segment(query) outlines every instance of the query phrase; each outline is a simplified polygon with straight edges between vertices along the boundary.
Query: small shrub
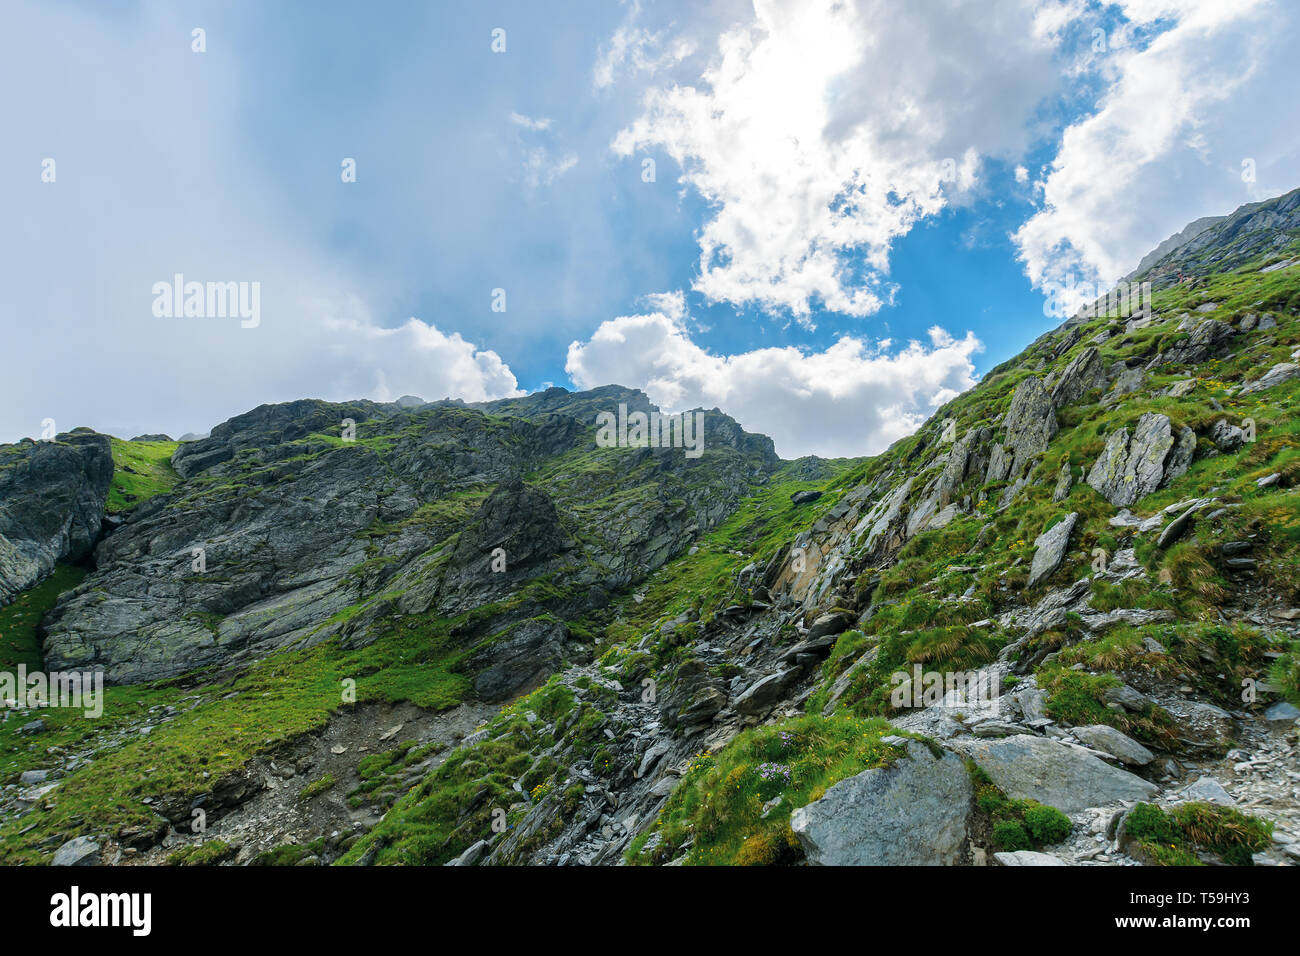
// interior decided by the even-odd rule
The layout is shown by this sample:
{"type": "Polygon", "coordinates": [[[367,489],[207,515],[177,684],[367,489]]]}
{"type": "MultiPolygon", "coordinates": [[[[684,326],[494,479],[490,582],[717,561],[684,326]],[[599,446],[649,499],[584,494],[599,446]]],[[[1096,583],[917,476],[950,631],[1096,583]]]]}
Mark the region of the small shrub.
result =
{"type": "Polygon", "coordinates": [[[1020,822],[1009,820],[1005,820],[995,823],[993,829],[993,840],[997,850],[1010,852],[1033,849],[1033,845],[1025,828],[1020,822]]]}
{"type": "Polygon", "coordinates": [[[1036,803],[1026,809],[1024,815],[1025,826],[1036,845],[1047,845],[1059,843],[1068,837],[1072,829],[1072,825],[1068,817],[1056,808],[1036,803]]]}

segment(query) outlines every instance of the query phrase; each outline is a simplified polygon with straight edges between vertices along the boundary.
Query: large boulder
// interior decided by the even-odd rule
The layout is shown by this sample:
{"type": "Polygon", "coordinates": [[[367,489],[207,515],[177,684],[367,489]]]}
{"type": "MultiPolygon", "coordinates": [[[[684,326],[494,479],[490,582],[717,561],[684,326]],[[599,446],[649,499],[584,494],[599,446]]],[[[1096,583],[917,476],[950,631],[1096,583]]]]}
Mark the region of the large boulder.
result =
{"type": "Polygon", "coordinates": [[[789,669],[770,674],[757,681],[738,696],[733,703],[734,710],[743,716],[758,716],[770,710],[784,695],[786,689],[797,674],[797,670],[789,669]]]}
{"type": "Polygon", "coordinates": [[[51,861],[52,866],[89,866],[98,865],[100,861],[100,846],[95,840],[87,836],[79,836],[64,843],[56,850],[51,861]]]}
{"type": "Polygon", "coordinates": [[[1128,428],[1119,428],[1108,435],[1103,450],[1087,475],[1086,482],[1113,505],[1130,506],[1187,470],[1195,447],[1195,435],[1189,428],[1182,428],[1176,439],[1168,416],[1147,412],[1140,417],[1131,435],[1128,428]]]}
{"type": "Polygon", "coordinates": [[[1144,766],[1151,763],[1155,758],[1154,754],[1141,744],[1109,725],[1100,724],[1074,727],[1070,730],[1077,738],[1092,748],[1111,755],[1125,764],[1133,766],[1144,766]]]}
{"type": "Polygon", "coordinates": [[[1214,319],[1203,319],[1193,327],[1188,337],[1154,358],[1148,367],[1153,368],[1168,364],[1192,364],[1202,362],[1221,350],[1226,342],[1236,331],[1230,324],[1214,319]]]}
{"type": "Polygon", "coordinates": [[[73,432],[60,434],[52,441],[28,442],[0,447],[0,606],[9,602],[16,594],[40,581],[61,560],[81,560],[90,554],[100,536],[113,466],[110,438],[81,428],[73,432]]]}
{"type": "Polygon", "coordinates": [[[837,635],[849,629],[853,624],[855,619],[853,615],[843,611],[833,611],[816,617],[805,636],[806,640],[812,640],[826,636],[837,635]]]}
{"type": "Polygon", "coordinates": [[[1079,353],[1065,368],[1060,378],[1052,387],[1050,397],[1054,407],[1059,408],[1076,402],[1091,390],[1104,388],[1107,383],[1106,369],[1100,353],[1096,347],[1090,346],[1079,353]]]}
{"type": "Polygon", "coordinates": [[[1036,550],[1031,565],[1027,587],[1032,588],[1042,581],[1050,577],[1060,566],[1068,547],[1070,536],[1078,517],[1077,513],[1072,512],[1036,538],[1035,543],[1036,550]]]}
{"type": "Polygon", "coordinates": [[[1015,389],[1003,422],[1006,445],[1014,457],[1008,475],[1013,478],[1021,476],[1035,456],[1044,452],[1059,429],[1052,401],[1039,379],[1032,376],[1022,381],[1015,389]]]}
{"type": "Polygon", "coordinates": [[[1219,451],[1225,453],[1231,453],[1237,451],[1245,443],[1246,435],[1242,429],[1230,423],[1225,419],[1220,419],[1215,422],[1210,431],[1209,438],[1219,451]]]}
{"type": "Polygon", "coordinates": [[[1055,504],[1064,500],[1068,497],[1073,484],[1073,474],[1069,463],[1067,461],[1062,467],[1058,473],[1058,479],[1053,493],[1052,500],[1055,504]]]}
{"type": "Polygon", "coordinates": [[[967,753],[1004,793],[1012,799],[1032,799],[1070,814],[1124,800],[1148,800],[1157,792],[1157,786],[1129,772],[1110,765],[1083,750],[1046,738],[1023,734],[995,740],[975,740],[966,745],[967,753]]]}
{"type": "Polygon", "coordinates": [[[1125,368],[1119,371],[1111,388],[1102,398],[1102,404],[1109,406],[1121,400],[1124,396],[1139,390],[1145,382],[1146,374],[1141,368],[1125,368]]]}
{"type": "Polygon", "coordinates": [[[967,839],[972,786],[963,761],[948,751],[937,759],[924,744],[909,740],[906,755],[888,767],[868,770],[833,785],[820,799],[794,811],[790,823],[811,865],[951,865],[961,862],[967,839]]]}

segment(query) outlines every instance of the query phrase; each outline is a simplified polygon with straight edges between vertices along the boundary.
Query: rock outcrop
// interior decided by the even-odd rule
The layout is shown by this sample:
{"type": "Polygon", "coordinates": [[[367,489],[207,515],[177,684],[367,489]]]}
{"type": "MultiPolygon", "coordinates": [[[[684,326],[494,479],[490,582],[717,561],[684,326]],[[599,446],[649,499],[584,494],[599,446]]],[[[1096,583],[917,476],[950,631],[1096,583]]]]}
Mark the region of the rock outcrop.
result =
{"type": "Polygon", "coordinates": [[[80,561],[88,558],[100,536],[113,469],[112,453],[109,438],[84,429],[58,435],[53,441],[28,442],[0,448],[0,606],[9,602],[16,594],[40,581],[61,560],[80,561]]]}
{"type": "Polygon", "coordinates": [[[937,758],[922,744],[912,740],[906,745],[907,755],[886,768],[868,770],[831,786],[822,798],[794,811],[790,826],[801,842],[809,864],[834,866],[891,865],[951,865],[961,861],[967,839],[972,787],[963,762],[950,752],[937,758]]]}
{"type": "MultiPolygon", "coordinates": [[[[452,402],[405,406],[307,401],[262,407],[214,428],[209,438],[180,445],[171,460],[183,480],[174,493],[139,505],[95,553],[97,569],[84,592],[67,596],[46,620],[45,655],[50,668],[102,667],[110,683],[147,682],[209,665],[238,666],[287,646],[306,647],[335,637],[348,647],[365,646],[403,615],[456,616],[519,592],[525,582],[546,577],[553,582],[540,599],[511,602],[497,614],[477,614],[460,632],[468,647],[533,617],[586,610],[683,552],[700,532],[719,523],[775,462],[769,440],[758,441],[719,412],[705,415],[706,454],[692,460],[679,448],[618,448],[619,470],[577,471],[561,486],[522,482],[521,476],[550,460],[591,450],[596,409],[620,402],[650,407],[641,393],[617,388],[574,394],[560,388],[486,411],[452,402]]],[[[537,669],[521,665],[485,679],[484,691],[497,696],[525,686],[537,669]]],[[[528,660],[559,662],[555,640],[522,643],[528,660]]]]}
{"type": "Polygon", "coordinates": [[[972,742],[965,749],[967,754],[993,781],[1000,789],[1013,799],[1032,799],[1068,814],[1125,801],[1150,799],[1158,790],[1155,785],[1127,771],[1111,766],[1094,756],[1054,740],[1030,735],[1015,735],[1004,739],[972,742]]]}
{"type": "Polygon", "coordinates": [[[1071,512],[1037,538],[1034,543],[1036,549],[1032,562],[1027,586],[1032,588],[1052,575],[1061,564],[1072,532],[1078,517],[1077,513],[1071,512]]]}
{"type": "Polygon", "coordinates": [[[1086,482],[1112,504],[1118,506],[1131,505],[1185,472],[1195,451],[1195,433],[1183,426],[1175,439],[1168,416],[1147,412],[1139,418],[1131,434],[1125,426],[1107,435],[1104,449],[1088,473],[1086,482]]]}

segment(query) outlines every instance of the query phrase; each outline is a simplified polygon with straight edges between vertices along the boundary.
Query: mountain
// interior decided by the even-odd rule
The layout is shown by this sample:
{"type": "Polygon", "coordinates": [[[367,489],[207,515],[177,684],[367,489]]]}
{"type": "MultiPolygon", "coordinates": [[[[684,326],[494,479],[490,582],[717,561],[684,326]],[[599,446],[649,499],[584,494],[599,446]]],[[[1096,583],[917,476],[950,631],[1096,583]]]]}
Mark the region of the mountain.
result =
{"type": "Polygon", "coordinates": [[[0,727],[0,858],[7,862],[362,864],[1067,864],[1294,863],[1300,856],[1296,707],[1300,692],[1300,191],[1192,225],[1144,259],[1136,276],[1156,288],[1150,315],[1107,314],[1105,299],[1039,339],[878,457],[780,461],[771,444],[718,410],[700,411],[702,446],[646,447],[632,438],[658,411],[642,392],[616,386],[487,402],[297,402],[259,407],[190,442],[125,441],[84,431],[0,448],[0,652],[4,665],[103,673],[102,716],[67,707],[16,707],[0,727]]]}

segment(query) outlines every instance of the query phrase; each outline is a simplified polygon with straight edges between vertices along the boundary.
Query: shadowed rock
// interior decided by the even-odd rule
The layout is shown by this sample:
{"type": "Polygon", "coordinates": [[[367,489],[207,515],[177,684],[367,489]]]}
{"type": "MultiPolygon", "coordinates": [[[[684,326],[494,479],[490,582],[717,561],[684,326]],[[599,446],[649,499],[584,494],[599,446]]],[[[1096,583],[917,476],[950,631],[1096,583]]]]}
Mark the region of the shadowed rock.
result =
{"type": "Polygon", "coordinates": [[[58,435],[54,441],[29,442],[0,447],[0,605],[6,604],[19,592],[37,583],[61,560],[79,561],[89,555],[100,535],[113,466],[109,437],[81,429],[58,435]]]}

